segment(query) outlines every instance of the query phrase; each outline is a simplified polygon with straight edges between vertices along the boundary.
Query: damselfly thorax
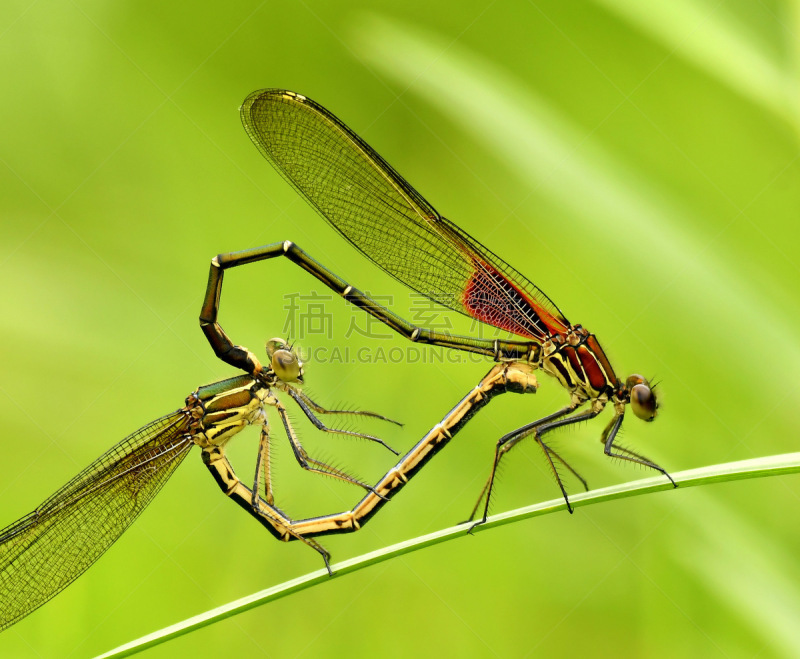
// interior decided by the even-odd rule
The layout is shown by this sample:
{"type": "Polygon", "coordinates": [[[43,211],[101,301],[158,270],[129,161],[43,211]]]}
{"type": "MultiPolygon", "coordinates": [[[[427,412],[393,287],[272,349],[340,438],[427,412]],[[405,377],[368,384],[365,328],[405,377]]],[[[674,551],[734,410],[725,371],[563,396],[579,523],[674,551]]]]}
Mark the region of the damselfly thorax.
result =
{"type": "Polygon", "coordinates": [[[567,335],[553,335],[542,343],[539,362],[539,367],[546,373],[554,377],[580,401],[591,401],[601,409],[609,400],[617,407],[630,403],[636,416],[646,421],[653,421],[657,412],[657,403],[648,380],[641,375],[633,374],[624,383],[617,377],[597,338],[580,325],[571,326],[567,335]]]}

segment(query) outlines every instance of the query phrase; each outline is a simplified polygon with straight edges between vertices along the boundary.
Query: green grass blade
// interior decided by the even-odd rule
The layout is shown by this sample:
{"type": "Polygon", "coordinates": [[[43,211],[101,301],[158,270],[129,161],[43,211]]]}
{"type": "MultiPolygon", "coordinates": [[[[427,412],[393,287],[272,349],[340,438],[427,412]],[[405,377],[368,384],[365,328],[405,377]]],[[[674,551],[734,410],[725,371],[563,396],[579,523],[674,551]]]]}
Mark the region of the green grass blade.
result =
{"type": "MultiPolygon", "coordinates": [[[[102,655],[98,659],[128,656],[213,623],[330,580],[325,569],[321,569],[239,599],[130,642],[102,655]]],[[[715,465],[676,473],[672,475],[681,488],[739,480],[796,473],[800,472],[800,452],[715,465]]],[[[333,565],[334,578],[340,578],[349,573],[431,546],[465,536],[469,525],[461,524],[379,549],[333,565]]],[[[574,508],[608,501],[673,489],[670,483],[660,476],[635,481],[578,494],[570,499],[574,508]]],[[[555,499],[492,516],[475,532],[484,532],[499,526],[567,509],[563,499],[555,499]]]]}

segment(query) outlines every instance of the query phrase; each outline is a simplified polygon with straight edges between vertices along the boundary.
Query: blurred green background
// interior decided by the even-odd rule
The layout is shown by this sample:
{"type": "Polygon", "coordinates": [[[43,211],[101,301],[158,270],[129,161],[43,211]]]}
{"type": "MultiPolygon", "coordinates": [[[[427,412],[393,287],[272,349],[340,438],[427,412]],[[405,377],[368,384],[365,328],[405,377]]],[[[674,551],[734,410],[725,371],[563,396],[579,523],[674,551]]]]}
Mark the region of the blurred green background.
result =
{"type": "MultiPolygon", "coordinates": [[[[0,9],[0,183],[2,194],[0,253],[0,417],[3,421],[0,526],[29,511],[93,459],[141,425],[180,406],[194,387],[232,374],[210,351],[196,322],[213,254],[290,238],[355,285],[407,305],[407,292],[358,255],[316,216],[260,156],[239,125],[237,106],[253,89],[282,86],[312,97],[336,113],[413,183],[436,207],[540,285],[571,319],[596,332],[621,375],[638,371],[662,381],[663,412],[652,426],[629,418],[624,441],[672,470],[797,450],[800,295],[798,276],[800,3],[795,0],[600,0],[581,2],[202,2],[192,4],[6,1],[0,9]]],[[[799,481],[796,476],[661,493],[519,523],[408,556],[262,607],[149,651],[146,656],[577,656],[796,656],[800,655],[799,481]]],[[[90,656],[233,599],[321,567],[317,554],[298,544],[281,545],[220,493],[194,452],[142,517],[96,565],[57,598],[0,636],[0,656],[90,656]]],[[[481,488],[497,437],[564,404],[566,394],[545,378],[537,396],[498,398],[362,532],[324,541],[338,560],[464,520],[481,488]]],[[[406,422],[404,429],[357,423],[405,451],[484,375],[491,364],[320,363],[306,365],[307,389],[321,401],[375,410],[406,422]]],[[[287,263],[272,261],[227,276],[220,321],[235,340],[256,350],[286,327],[286,294],[324,292],[315,280],[287,263]]],[[[360,496],[356,488],[302,472],[278,441],[278,501],[295,517],[348,509],[360,496]]],[[[522,444],[508,459],[497,489],[495,513],[558,495],[536,448],[522,444]]],[[[606,417],[559,435],[557,445],[596,487],[650,475],[605,459],[598,442],[606,417]]],[[[374,481],[394,462],[389,452],[366,443],[320,436],[294,415],[308,449],[374,481]]],[[[304,347],[408,347],[402,342],[345,335],[357,314],[342,301],[330,301],[331,334],[300,337],[304,347]]],[[[237,437],[234,459],[246,481],[255,457],[256,430],[237,437]]]]}

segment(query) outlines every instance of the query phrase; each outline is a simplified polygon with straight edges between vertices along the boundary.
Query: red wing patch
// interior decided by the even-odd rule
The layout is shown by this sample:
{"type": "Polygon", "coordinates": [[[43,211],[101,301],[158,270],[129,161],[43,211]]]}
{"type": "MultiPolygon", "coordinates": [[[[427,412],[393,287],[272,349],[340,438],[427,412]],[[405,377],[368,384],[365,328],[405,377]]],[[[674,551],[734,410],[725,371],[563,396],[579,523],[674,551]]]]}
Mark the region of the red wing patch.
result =
{"type": "Polygon", "coordinates": [[[489,264],[473,258],[474,270],[464,290],[462,302],[467,313],[477,320],[517,335],[541,340],[549,335],[566,333],[567,327],[544,308],[489,264]]]}

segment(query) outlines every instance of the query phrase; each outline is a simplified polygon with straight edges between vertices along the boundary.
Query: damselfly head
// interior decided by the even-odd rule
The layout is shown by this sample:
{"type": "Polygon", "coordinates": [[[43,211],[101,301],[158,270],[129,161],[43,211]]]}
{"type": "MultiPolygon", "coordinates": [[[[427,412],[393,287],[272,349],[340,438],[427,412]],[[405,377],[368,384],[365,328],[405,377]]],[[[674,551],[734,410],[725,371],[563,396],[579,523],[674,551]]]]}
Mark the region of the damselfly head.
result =
{"type": "Polygon", "coordinates": [[[281,380],[285,382],[303,382],[303,372],[302,363],[292,347],[287,342],[280,338],[273,338],[266,342],[266,351],[271,363],[271,367],[276,376],[281,380]]]}
{"type": "Polygon", "coordinates": [[[658,403],[654,388],[649,383],[647,379],[640,375],[635,374],[628,377],[626,381],[626,387],[629,393],[631,407],[635,415],[642,420],[649,422],[653,421],[657,415],[658,403]]]}

